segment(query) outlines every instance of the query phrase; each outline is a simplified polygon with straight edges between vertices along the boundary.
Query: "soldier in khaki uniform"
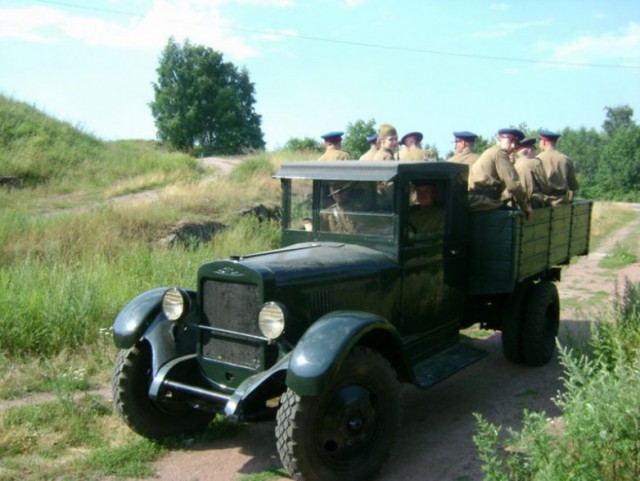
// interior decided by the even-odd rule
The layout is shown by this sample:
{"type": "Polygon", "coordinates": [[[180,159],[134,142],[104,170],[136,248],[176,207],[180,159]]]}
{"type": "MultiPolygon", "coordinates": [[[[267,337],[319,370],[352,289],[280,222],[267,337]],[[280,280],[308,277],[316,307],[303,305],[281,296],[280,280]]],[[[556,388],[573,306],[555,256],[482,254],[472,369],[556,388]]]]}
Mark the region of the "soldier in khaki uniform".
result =
{"type": "Polygon", "coordinates": [[[524,134],[516,129],[501,129],[498,133],[497,143],[483,152],[470,168],[468,181],[469,191],[469,209],[473,211],[480,210],[490,210],[503,207],[504,205],[501,199],[502,192],[506,189],[509,193],[518,207],[526,212],[527,219],[531,217],[533,211],[526,201],[526,195],[515,170],[509,159],[509,155],[513,152],[519,140],[524,139],[524,134]]]}
{"type": "Polygon", "coordinates": [[[330,132],[321,136],[324,140],[325,152],[318,160],[350,160],[351,156],[348,152],[341,150],[342,137],[344,133],[339,131],[330,132]]]}
{"type": "Polygon", "coordinates": [[[320,214],[321,221],[323,222],[330,232],[337,233],[345,233],[352,234],[356,233],[356,227],[345,211],[350,210],[347,206],[350,200],[349,198],[350,190],[353,185],[352,181],[343,183],[335,183],[330,185],[330,195],[335,203],[327,208],[322,210],[320,214]]]}
{"type": "Polygon", "coordinates": [[[369,135],[366,139],[370,146],[369,150],[362,155],[358,160],[373,160],[378,150],[377,142],[378,138],[378,133],[373,133],[375,134],[369,135]]]}
{"type": "Polygon", "coordinates": [[[453,132],[455,139],[454,155],[448,159],[449,162],[462,163],[470,166],[478,159],[479,155],[473,151],[477,137],[477,135],[468,131],[460,131],[458,132],[453,132]]]}
{"type": "Polygon", "coordinates": [[[378,130],[378,141],[379,149],[372,160],[379,161],[390,161],[397,160],[396,155],[398,144],[398,136],[397,131],[393,125],[387,124],[381,124],[378,130]]]}
{"type": "Polygon", "coordinates": [[[421,237],[432,234],[443,233],[445,229],[446,212],[444,208],[437,204],[436,193],[436,186],[430,183],[418,181],[415,186],[416,204],[410,206],[409,215],[409,221],[410,237],[421,237]]]}
{"type": "Polygon", "coordinates": [[[536,139],[526,139],[518,144],[516,157],[514,165],[529,202],[533,208],[543,207],[548,205],[548,199],[551,189],[549,180],[540,160],[535,157],[535,147],[536,139]]]}
{"type": "Polygon", "coordinates": [[[552,200],[553,205],[571,202],[572,199],[579,186],[576,178],[574,166],[572,159],[565,154],[555,149],[555,146],[560,134],[542,129],[539,134],[541,152],[537,156],[541,161],[550,183],[552,200]]]}
{"type": "Polygon", "coordinates": [[[412,132],[404,135],[400,140],[400,145],[405,147],[400,150],[398,154],[398,159],[401,161],[423,161],[427,160],[427,151],[421,148],[421,143],[423,138],[423,134],[419,132],[412,132]]]}

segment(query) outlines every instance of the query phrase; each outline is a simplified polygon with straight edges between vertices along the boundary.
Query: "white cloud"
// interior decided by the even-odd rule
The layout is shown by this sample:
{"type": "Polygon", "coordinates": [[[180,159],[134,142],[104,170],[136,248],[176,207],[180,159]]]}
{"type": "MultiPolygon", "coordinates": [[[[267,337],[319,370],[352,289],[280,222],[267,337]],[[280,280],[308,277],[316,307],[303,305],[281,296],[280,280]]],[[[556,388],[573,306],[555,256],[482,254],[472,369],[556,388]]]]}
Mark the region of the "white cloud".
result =
{"type": "Polygon", "coordinates": [[[640,22],[630,22],[616,32],[609,32],[595,36],[582,36],[570,42],[562,44],[546,42],[540,46],[552,51],[552,59],[555,61],[575,63],[602,63],[616,61],[621,61],[629,65],[640,65],[640,22]]]}
{"type": "Polygon", "coordinates": [[[504,37],[525,30],[547,26],[552,24],[554,20],[548,19],[544,19],[542,20],[525,22],[511,23],[502,23],[494,25],[491,30],[471,33],[467,37],[474,38],[489,38],[504,37]]]}
{"type": "MultiPolygon", "coordinates": [[[[99,19],[94,12],[88,11],[87,15],[75,15],[56,8],[46,7],[31,7],[15,9],[0,9],[0,38],[15,38],[32,42],[53,43],[66,38],[94,45],[133,49],[158,49],[164,47],[169,37],[173,36],[178,42],[188,38],[192,43],[208,46],[236,58],[245,58],[258,55],[258,50],[248,44],[231,26],[231,21],[222,15],[218,7],[218,2],[201,0],[156,0],[150,9],[141,16],[113,15],[99,19]]],[[[289,0],[244,0],[271,5],[289,3],[289,0]]]]}

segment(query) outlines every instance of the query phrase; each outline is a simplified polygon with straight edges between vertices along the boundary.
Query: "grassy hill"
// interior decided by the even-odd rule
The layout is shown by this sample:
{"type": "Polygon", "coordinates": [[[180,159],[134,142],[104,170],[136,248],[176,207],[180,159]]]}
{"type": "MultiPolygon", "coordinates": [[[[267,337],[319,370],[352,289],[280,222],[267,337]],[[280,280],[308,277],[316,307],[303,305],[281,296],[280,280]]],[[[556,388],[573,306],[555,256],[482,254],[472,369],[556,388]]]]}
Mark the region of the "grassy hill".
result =
{"type": "Polygon", "coordinates": [[[125,178],[155,175],[176,178],[197,174],[196,162],[186,155],[167,152],[157,143],[149,141],[127,141],[105,142],[71,125],[46,115],[26,103],[16,101],[0,95],[0,175],[20,176],[27,187],[46,186],[50,192],[58,193],[84,189],[97,189],[106,187],[125,178]]]}
{"type": "Polygon", "coordinates": [[[34,356],[53,358],[69,350],[81,349],[99,342],[101,330],[109,329],[116,314],[128,301],[147,288],[170,284],[192,285],[197,267],[204,259],[268,248],[277,245],[278,226],[257,226],[252,219],[241,221],[237,212],[256,203],[279,204],[279,183],[271,177],[275,165],[266,154],[244,158],[242,164],[229,177],[199,166],[197,160],[183,154],[167,151],[155,142],[133,141],[104,141],[48,116],[29,105],[0,96],[0,175],[20,176],[23,180],[23,189],[0,189],[0,331],[0,367],[3,357],[28,359],[34,356]],[[196,249],[172,249],[158,241],[184,223],[207,221],[233,225],[213,241],[196,249]],[[154,195],[122,196],[129,193],[152,192],[154,195]]]}

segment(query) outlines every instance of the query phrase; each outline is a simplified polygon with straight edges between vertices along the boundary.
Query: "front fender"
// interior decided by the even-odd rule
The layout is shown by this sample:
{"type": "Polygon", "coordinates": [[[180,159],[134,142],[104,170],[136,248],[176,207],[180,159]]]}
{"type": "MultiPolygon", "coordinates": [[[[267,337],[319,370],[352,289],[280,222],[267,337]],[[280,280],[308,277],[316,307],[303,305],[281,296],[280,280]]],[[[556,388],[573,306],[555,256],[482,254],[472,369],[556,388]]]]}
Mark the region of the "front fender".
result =
{"type": "Polygon", "coordinates": [[[141,294],[128,303],[118,315],[114,321],[113,330],[114,344],[121,349],[129,349],[142,338],[146,339],[150,344],[152,353],[152,374],[155,376],[160,368],[168,361],[183,356],[195,355],[196,345],[195,331],[187,326],[191,322],[198,322],[195,318],[197,314],[196,291],[185,290],[191,299],[191,309],[183,320],[177,325],[166,318],[161,309],[162,297],[168,288],[157,288],[141,294]]]}
{"type": "Polygon", "coordinates": [[[399,336],[394,326],[382,317],[368,313],[356,311],[336,311],[322,317],[310,327],[296,346],[292,353],[286,380],[287,386],[298,394],[304,396],[318,395],[324,388],[325,384],[332,379],[350,350],[359,340],[372,331],[377,330],[387,331],[389,335],[399,340],[399,336]]]}
{"type": "Polygon", "coordinates": [[[140,339],[147,328],[160,312],[162,297],[168,288],[164,287],[147,291],[139,295],[132,300],[120,311],[115,320],[113,326],[113,337],[115,345],[120,349],[127,349],[131,347],[140,339]]]}
{"type": "MultiPolygon", "coordinates": [[[[127,349],[133,346],[144,334],[153,321],[159,316],[165,317],[161,313],[161,308],[162,298],[168,287],[162,287],[147,291],[139,295],[128,303],[117,316],[113,324],[113,337],[115,345],[120,349],[127,349]]],[[[196,306],[197,292],[189,290],[183,290],[189,295],[191,302],[191,310],[187,315],[187,320],[194,315],[194,307],[196,306]]]]}

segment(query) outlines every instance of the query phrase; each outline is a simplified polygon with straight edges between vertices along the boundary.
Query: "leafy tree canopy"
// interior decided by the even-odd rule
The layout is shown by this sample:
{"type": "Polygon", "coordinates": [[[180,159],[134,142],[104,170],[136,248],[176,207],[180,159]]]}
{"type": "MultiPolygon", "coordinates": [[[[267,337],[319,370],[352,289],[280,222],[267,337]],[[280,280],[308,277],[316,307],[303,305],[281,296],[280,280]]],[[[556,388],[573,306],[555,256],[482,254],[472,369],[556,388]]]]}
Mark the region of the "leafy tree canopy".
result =
{"type": "Polygon", "coordinates": [[[376,132],[375,124],[375,120],[373,119],[366,121],[360,119],[347,125],[342,145],[343,149],[349,152],[353,159],[359,159],[362,154],[369,150],[370,146],[366,139],[369,136],[376,132]]]}
{"type": "Polygon", "coordinates": [[[222,54],[210,48],[190,44],[188,40],[181,46],[171,37],[161,55],[158,72],[158,83],[153,84],[155,99],[150,105],[160,139],[178,150],[204,155],[215,154],[234,154],[253,149],[262,149],[265,145],[260,125],[261,117],[254,111],[255,89],[246,69],[238,70],[231,62],[224,62],[222,54]]]}
{"type": "Polygon", "coordinates": [[[606,118],[602,126],[603,129],[608,136],[613,137],[618,128],[628,126],[634,123],[632,119],[633,115],[633,110],[628,104],[615,107],[605,107],[606,114],[606,118]]]}
{"type": "Polygon", "coordinates": [[[633,124],[618,128],[609,142],[604,146],[596,175],[597,184],[604,198],[637,199],[640,192],[640,126],[633,124]]]}
{"type": "Polygon", "coordinates": [[[291,138],[286,142],[282,148],[282,150],[297,151],[311,151],[322,152],[323,146],[321,142],[310,137],[306,137],[304,138],[291,138]]]}

